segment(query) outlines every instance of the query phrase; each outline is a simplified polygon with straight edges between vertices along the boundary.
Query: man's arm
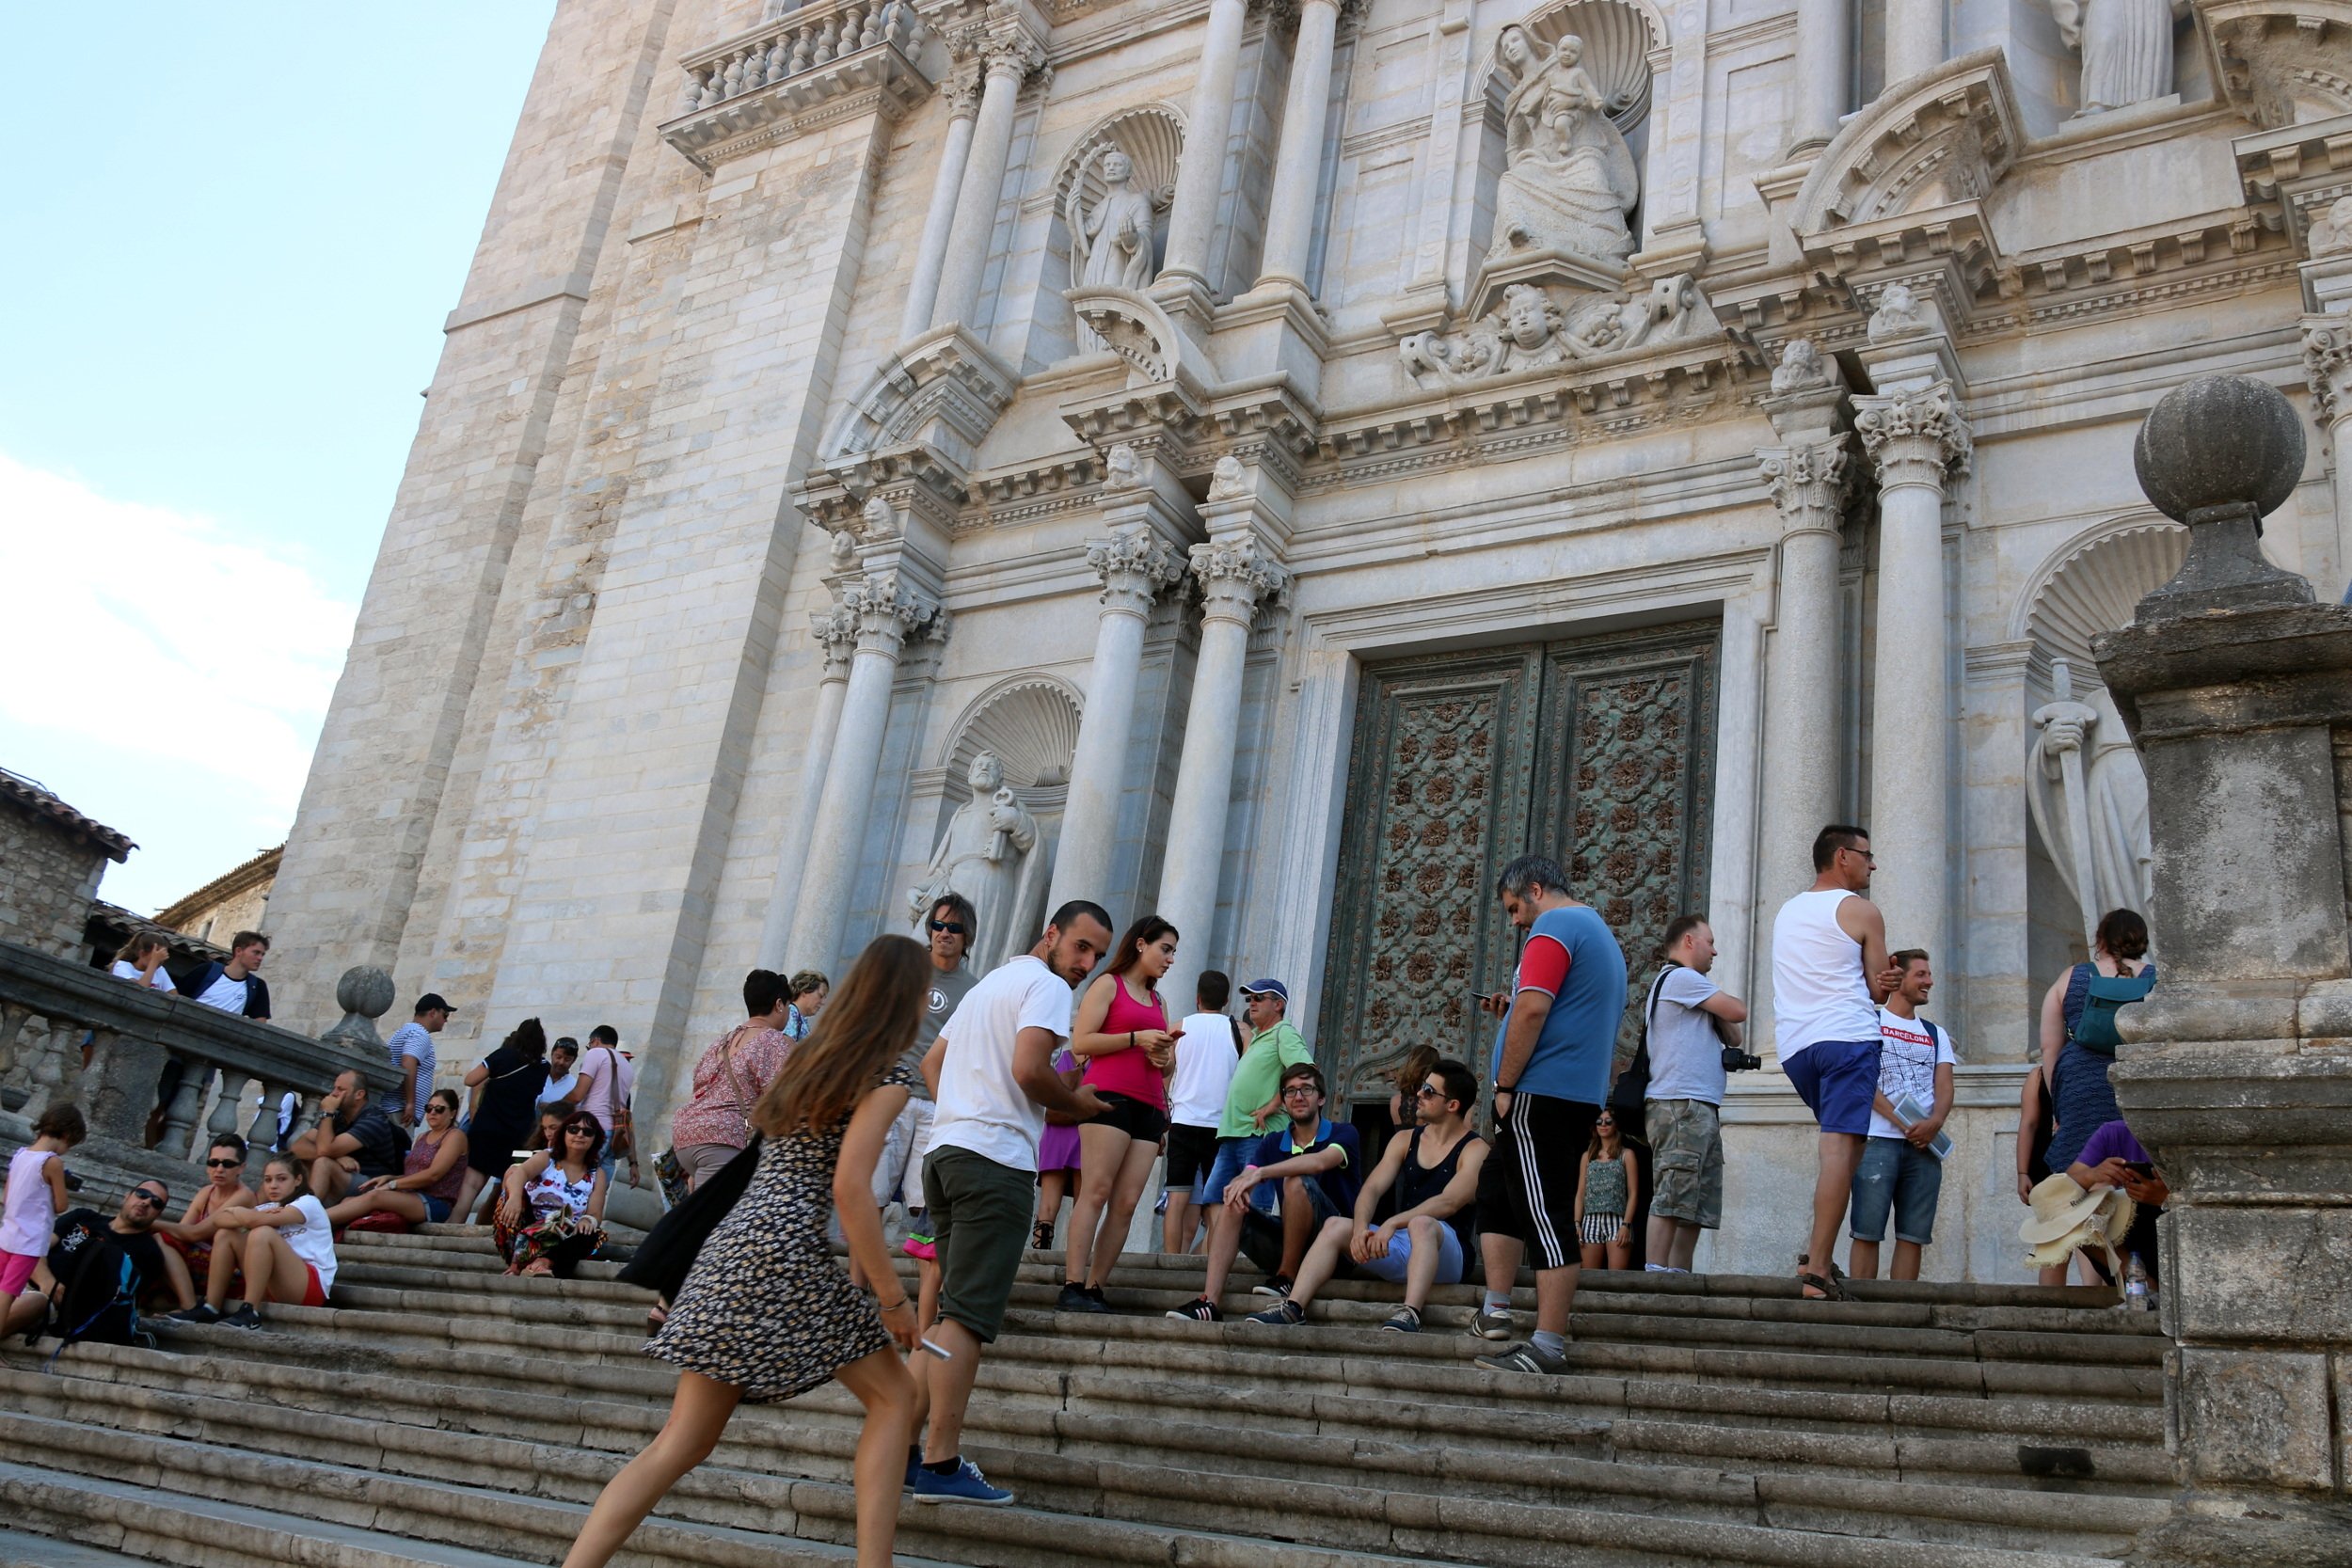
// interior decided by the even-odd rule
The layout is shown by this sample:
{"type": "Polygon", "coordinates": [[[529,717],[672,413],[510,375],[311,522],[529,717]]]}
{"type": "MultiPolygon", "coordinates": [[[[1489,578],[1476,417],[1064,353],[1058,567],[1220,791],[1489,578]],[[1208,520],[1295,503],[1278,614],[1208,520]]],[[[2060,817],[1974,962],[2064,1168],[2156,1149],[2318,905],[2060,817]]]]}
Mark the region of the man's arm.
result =
{"type": "Polygon", "coordinates": [[[403,1077],[397,1103],[401,1109],[401,1117],[405,1120],[414,1108],[416,1080],[421,1065],[419,1058],[413,1054],[404,1053],[402,1059],[403,1077]]]}
{"type": "Polygon", "coordinates": [[[1841,928],[1860,944],[1862,969],[1868,993],[1875,1004],[1883,1004],[1901,978],[1891,968],[1883,912],[1867,899],[1856,895],[1846,899],[1837,906],[1836,918],[1841,928]]]}
{"type": "Polygon", "coordinates": [[[1354,1225],[1358,1233],[1370,1228],[1380,1199],[1391,1187],[1408,1151],[1413,1136],[1408,1130],[1394,1134],[1377,1164],[1366,1177],[1359,1190],[1354,1212],[1354,1225]]]}
{"type": "Polygon", "coordinates": [[[1266,1165],[1254,1167],[1258,1180],[1314,1175],[1342,1166],[1345,1162],[1345,1151],[1335,1142],[1309,1153],[1292,1156],[1266,1165]]]}
{"type": "Polygon", "coordinates": [[[1928,1116],[1906,1129],[1906,1137],[1916,1147],[1925,1148],[1939,1132],[1947,1121],[1953,1103],[1955,1088],[1953,1064],[1938,1063],[1934,1069],[1933,1105],[1928,1116]]]}
{"type": "Polygon", "coordinates": [[[1079,1120],[1090,1119],[1103,1110],[1103,1103],[1090,1089],[1071,1090],[1052,1066],[1052,1059],[1060,1046],[1060,1037],[1049,1029],[1034,1026],[1019,1029],[1015,1044],[1012,1073],[1018,1085],[1031,1101],[1048,1111],[1057,1111],[1079,1120]]]}
{"type": "Polygon", "coordinates": [[[578,1105],[583,1101],[590,1088],[598,1081],[592,1069],[596,1053],[593,1050],[580,1063],[575,1072],[575,1081],[571,1089],[555,1103],[569,1106],[578,1105]]]}
{"type": "Polygon", "coordinates": [[[947,1037],[943,1031],[934,1040],[920,1061],[919,1069],[932,1099],[936,1101],[944,1067],[944,1060],[947,1046],[947,1037]]]}
{"type": "Polygon", "coordinates": [[[1553,1003],[1552,996],[1539,990],[1522,990],[1515,995],[1506,1026],[1503,1052],[1494,1086],[1498,1095],[1511,1093],[1533,1054],[1553,1003]]]}

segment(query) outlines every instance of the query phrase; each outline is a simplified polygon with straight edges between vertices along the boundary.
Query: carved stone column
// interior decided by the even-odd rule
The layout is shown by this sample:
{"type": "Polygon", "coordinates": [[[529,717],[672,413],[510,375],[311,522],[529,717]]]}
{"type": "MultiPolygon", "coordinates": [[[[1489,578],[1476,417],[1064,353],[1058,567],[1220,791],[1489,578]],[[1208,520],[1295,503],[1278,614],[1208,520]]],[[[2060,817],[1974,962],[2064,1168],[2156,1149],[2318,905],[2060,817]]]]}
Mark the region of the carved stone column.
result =
{"type": "Polygon", "coordinates": [[[1238,531],[1191,546],[1189,565],[1203,595],[1202,628],[1169,821],[1156,912],[1178,927],[1181,942],[1176,965],[1163,981],[1164,993],[1188,1003],[1201,969],[1208,967],[1223,859],[1249,633],[1260,605],[1286,594],[1290,575],[1255,535],[1238,531]]]}
{"type": "Polygon", "coordinates": [[[900,341],[914,338],[930,325],[938,293],[960,190],[973,140],[981,90],[979,71],[971,65],[960,63],[939,87],[950,110],[946,135],[922,230],[900,325],[900,341]]]}
{"type": "Polygon", "coordinates": [[[978,46],[983,71],[981,96],[944,255],[936,302],[930,313],[930,326],[967,322],[977,302],[981,279],[993,233],[1013,135],[1018,95],[1026,77],[1044,64],[1044,51],[1016,19],[993,24],[978,46]]]}
{"type": "Polygon", "coordinates": [[[1791,158],[1818,151],[1836,135],[1841,117],[1848,111],[1851,64],[1851,0],[1799,0],[1795,70],[1798,85],[1794,136],[1789,151],[1791,158]]]}
{"type": "Polygon", "coordinates": [[[2100,671],[2146,766],[2154,861],[2153,939],[2163,975],[2148,1001],[2123,1010],[2113,1083],[2124,1116],[2171,1192],[2159,1226],[2169,1440],[2184,1493],[2172,1520],[2138,1539],[2131,1561],[2153,1568],[2219,1562],[2338,1564],[2352,1559],[2352,607],[2314,603],[2311,584],[2265,562],[2257,546],[2260,518],[2292,496],[2305,455],[2298,415],[2274,388],[2241,377],[2202,377],[2169,394],[2148,417],[2135,452],[2141,484],[2157,507],[2190,529],[2188,553],[2177,577],[2140,601],[2132,626],[2092,640],[2100,671]]]}
{"type": "Polygon", "coordinates": [[[1809,442],[1758,451],[1759,467],[1781,519],[1772,654],[1769,670],[1764,748],[1771,764],[1764,771],[1760,911],[1769,911],[1811,882],[1810,845],[1821,827],[1838,819],[1841,756],[1838,724],[1844,676],[1841,667],[1840,526],[1849,484],[1850,436],[1842,432],[1824,432],[1809,442]]]}
{"type": "Polygon", "coordinates": [[[2334,505],[2334,568],[2338,581],[2352,576],[2352,316],[2331,313],[2304,315],[2302,343],[2306,372],[2317,420],[2329,443],[2328,456],[2334,505]]]}
{"type": "Polygon", "coordinates": [[[1971,437],[1949,382],[1940,380],[1896,395],[1855,398],[1855,426],[1881,485],[1881,519],[1872,716],[1870,833],[1878,868],[1870,895],[1884,911],[1890,945],[1925,948],[1942,963],[1952,956],[1947,940],[1952,853],[1950,813],[1952,705],[1949,681],[1950,617],[1943,533],[1946,481],[1970,458],[1971,437]]]}
{"type": "Polygon", "coordinates": [[[1339,0],[1302,0],[1275,169],[1257,288],[1289,285],[1305,291],[1320,188],[1339,0]]]}
{"type": "Polygon", "coordinates": [[[1247,6],[1246,0],[1211,0],[1170,214],[1163,278],[1204,296],[1208,286],[1209,255],[1222,183],[1247,6]]]}
{"type": "Polygon", "coordinates": [[[789,967],[826,967],[838,958],[842,925],[848,911],[886,728],[899,655],[908,635],[934,628],[943,614],[939,601],[907,583],[896,566],[868,572],[844,591],[841,607],[856,625],[857,640],[806,856],[787,955],[789,967]]]}
{"type": "Polygon", "coordinates": [[[1948,0],[1901,0],[1885,8],[1883,82],[1890,87],[1933,69],[1946,59],[1946,13],[1948,0]]]}
{"type": "Polygon", "coordinates": [[[831,609],[812,613],[812,634],[823,650],[823,667],[818,689],[815,714],[806,733],[801,770],[788,822],[780,845],[776,876],[771,890],[759,949],[763,964],[784,964],[821,795],[829,768],[858,639],[856,618],[838,601],[831,609]]]}

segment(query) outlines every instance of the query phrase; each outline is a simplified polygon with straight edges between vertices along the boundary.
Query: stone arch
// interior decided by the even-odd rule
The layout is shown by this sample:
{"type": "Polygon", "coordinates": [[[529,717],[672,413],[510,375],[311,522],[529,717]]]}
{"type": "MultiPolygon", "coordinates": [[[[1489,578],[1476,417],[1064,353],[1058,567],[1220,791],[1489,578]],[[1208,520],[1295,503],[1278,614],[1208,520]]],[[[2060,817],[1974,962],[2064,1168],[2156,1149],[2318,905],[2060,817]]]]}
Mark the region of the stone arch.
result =
{"type": "Polygon", "coordinates": [[[2175,575],[2185,553],[2187,529],[2153,512],[2141,511],[2102,522],[2072,539],[2049,558],[2026,586],[2012,621],[2017,636],[2030,639],[2047,660],[2067,659],[2078,684],[2099,681],[2090,644],[2093,635],[2128,626],[2139,599],[2175,575]]]}
{"type": "Polygon", "coordinates": [[[942,759],[950,794],[961,792],[972,760],[982,751],[993,752],[1003,768],[1007,784],[1020,791],[1056,788],[1067,782],[1083,710],[1083,699],[1073,686],[1050,674],[1025,673],[1004,679],[973,700],[949,732],[951,737],[942,759]]]}
{"type": "Polygon", "coordinates": [[[1955,57],[1888,90],[1848,119],[1820,156],[1793,200],[1788,222],[1802,243],[1813,241],[1833,229],[1983,197],[2005,176],[2028,136],[2003,51],[1996,46],[1955,57]]]}
{"type": "Polygon", "coordinates": [[[1518,24],[1548,48],[1571,32],[1583,40],[1587,48],[1581,64],[1613,105],[1609,118],[1629,140],[1646,117],[1653,93],[1649,55],[1670,43],[1670,30],[1664,12],[1651,0],[1557,0],[1498,30],[1486,47],[1483,85],[1487,102],[1498,109],[1518,77],[1498,55],[1502,31],[1518,24]]]}

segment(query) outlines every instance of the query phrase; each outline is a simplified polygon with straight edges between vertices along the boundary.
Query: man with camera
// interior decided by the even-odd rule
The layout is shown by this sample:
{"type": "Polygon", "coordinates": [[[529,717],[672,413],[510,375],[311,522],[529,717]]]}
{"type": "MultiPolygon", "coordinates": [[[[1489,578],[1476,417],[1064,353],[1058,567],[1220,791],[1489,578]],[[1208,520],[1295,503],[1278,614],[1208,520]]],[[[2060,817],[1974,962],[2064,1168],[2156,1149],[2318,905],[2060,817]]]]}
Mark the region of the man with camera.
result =
{"type": "Polygon", "coordinates": [[[1729,1071],[1758,1069],[1761,1059],[1743,1051],[1741,1026],[1748,1015],[1746,1005],[1708,978],[1717,952],[1710,926],[1698,914],[1684,914],[1672,922],[1665,932],[1665,965],[1649,987],[1643,1012],[1651,1076],[1645,1106],[1646,1127],[1654,1148],[1655,1189],[1646,1233],[1648,1271],[1690,1273],[1700,1230],[1720,1227],[1723,1192],[1723,1147],[1719,1113],[1729,1071]]]}

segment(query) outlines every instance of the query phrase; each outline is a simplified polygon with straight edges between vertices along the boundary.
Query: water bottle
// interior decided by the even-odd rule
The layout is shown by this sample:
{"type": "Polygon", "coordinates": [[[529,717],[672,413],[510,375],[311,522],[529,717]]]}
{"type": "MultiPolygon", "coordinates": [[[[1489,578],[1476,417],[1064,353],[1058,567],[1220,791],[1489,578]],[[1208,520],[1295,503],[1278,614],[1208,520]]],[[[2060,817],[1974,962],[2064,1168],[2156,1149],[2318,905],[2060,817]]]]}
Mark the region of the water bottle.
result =
{"type": "Polygon", "coordinates": [[[2129,1310],[2143,1311],[2151,1308],[2150,1277],[2138,1254],[2135,1253],[2130,1256],[2123,1285],[2124,1305],[2129,1310]]]}

